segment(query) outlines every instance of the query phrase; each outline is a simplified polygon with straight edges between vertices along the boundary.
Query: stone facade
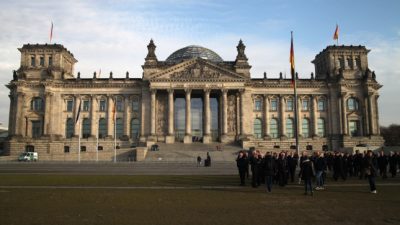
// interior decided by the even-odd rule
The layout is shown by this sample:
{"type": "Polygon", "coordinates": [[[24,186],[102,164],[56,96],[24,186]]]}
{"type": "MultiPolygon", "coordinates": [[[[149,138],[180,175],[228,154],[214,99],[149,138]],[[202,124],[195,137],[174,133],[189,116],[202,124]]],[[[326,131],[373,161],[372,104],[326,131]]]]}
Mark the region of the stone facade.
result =
{"type": "MultiPolygon", "coordinates": [[[[156,47],[151,39],[148,47],[148,54],[145,59],[142,79],[129,78],[129,74],[124,78],[114,78],[112,73],[106,78],[100,78],[94,73],[92,78],[81,78],[79,72],[74,76],[74,65],[77,61],[71,53],[61,45],[24,45],[21,49],[21,66],[13,75],[13,79],[7,86],[10,90],[9,136],[6,146],[10,155],[16,156],[24,151],[39,151],[42,160],[75,160],[80,157],[84,160],[112,160],[116,149],[117,157],[125,158],[132,146],[149,146],[157,142],[173,143],[182,142],[189,144],[195,141],[206,143],[217,142],[238,144],[245,148],[254,147],[272,150],[286,150],[295,148],[294,98],[291,80],[282,77],[271,79],[264,74],[264,78],[251,78],[250,67],[243,42],[238,43],[236,61],[223,61],[214,51],[198,46],[191,46],[178,50],[164,61],[159,61],[155,53],[156,47]],[[80,140],[81,152],[77,151],[80,140]]],[[[329,46],[314,58],[315,72],[309,79],[297,79],[298,130],[300,150],[337,150],[358,145],[382,146],[383,142],[379,132],[378,91],[382,86],[376,81],[375,73],[369,70],[367,56],[369,50],[362,46],[329,46]]]]}

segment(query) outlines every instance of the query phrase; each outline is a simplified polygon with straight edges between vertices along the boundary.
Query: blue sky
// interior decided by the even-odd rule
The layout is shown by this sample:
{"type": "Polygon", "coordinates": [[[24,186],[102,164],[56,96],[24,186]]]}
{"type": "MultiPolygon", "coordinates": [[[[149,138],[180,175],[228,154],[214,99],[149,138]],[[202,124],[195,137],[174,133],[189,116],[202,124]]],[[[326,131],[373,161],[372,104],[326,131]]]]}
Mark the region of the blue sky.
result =
{"type": "Polygon", "coordinates": [[[400,124],[400,119],[397,115],[400,111],[400,103],[395,97],[400,95],[400,14],[400,0],[375,1],[371,0],[305,0],[231,1],[204,0],[200,1],[184,0],[117,0],[87,1],[15,0],[0,2],[0,84],[0,106],[5,110],[0,110],[0,123],[6,126],[8,122],[9,93],[5,85],[12,79],[12,70],[19,68],[20,55],[17,49],[26,43],[48,43],[50,23],[54,23],[54,42],[62,44],[72,52],[79,61],[74,69],[76,74],[79,70],[83,77],[92,77],[93,72],[101,69],[103,74],[113,71],[115,77],[123,77],[127,70],[135,77],[141,77],[141,67],[147,52],[146,46],[152,37],[157,45],[156,53],[159,60],[165,60],[173,51],[191,44],[201,45],[215,51],[225,60],[234,60],[236,55],[236,45],[241,38],[247,47],[246,53],[252,66],[252,77],[261,77],[265,70],[269,77],[277,77],[280,72],[289,73],[289,63],[290,31],[294,31],[296,69],[302,78],[309,77],[314,68],[310,61],[328,45],[334,44],[332,37],[337,22],[340,28],[339,44],[351,45],[364,45],[371,50],[369,57],[369,67],[376,72],[378,81],[385,86],[380,90],[380,122],[384,125],[395,123],[400,124]]]}

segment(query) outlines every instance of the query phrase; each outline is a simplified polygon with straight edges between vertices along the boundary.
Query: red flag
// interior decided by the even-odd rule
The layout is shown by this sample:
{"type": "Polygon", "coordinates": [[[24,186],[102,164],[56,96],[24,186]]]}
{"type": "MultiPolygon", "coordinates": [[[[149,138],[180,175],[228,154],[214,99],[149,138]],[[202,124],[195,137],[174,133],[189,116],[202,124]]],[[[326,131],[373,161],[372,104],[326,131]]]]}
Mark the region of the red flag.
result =
{"type": "Polygon", "coordinates": [[[333,36],[333,40],[338,40],[339,34],[339,28],[337,24],[336,23],[336,28],[333,36]]]}
{"type": "Polygon", "coordinates": [[[295,73],[295,66],[294,55],[293,38],[293,32],[291,32],[291,43],[290,56],[291,72],[291,81],[292,85],[294,85],[295,73]]]}
{"type": "Polygon", "coordinates": [[[52,42],[53,32],[53,22],[51,22],[51,26],[50,35],[50,44],[52,42]]]}

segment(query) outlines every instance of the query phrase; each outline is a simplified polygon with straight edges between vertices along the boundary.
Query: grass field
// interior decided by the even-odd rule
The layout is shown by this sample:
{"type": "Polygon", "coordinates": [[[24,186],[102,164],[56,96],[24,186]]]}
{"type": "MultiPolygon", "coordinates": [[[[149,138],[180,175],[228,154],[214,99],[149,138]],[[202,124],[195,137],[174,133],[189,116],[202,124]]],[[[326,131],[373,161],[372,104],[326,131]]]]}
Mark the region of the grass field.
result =
{"type": "Polygon", "coordinates": [[[378,185],[378,194],[374,195],[369,193],[366,181],[359,181],[337,182],[341,184],[356,184],[352,186],[336,185],[329,187],[324,191],[316,192],[314,197],[303,195],[303,188],[297,185],[290,185],[284,188],[273,187],[273,193],[266,193],[264,188],[253,189],[249,187],[238,188],[236,176],[82,176],[60,175],[0,175],[0,225],[23,224],[53,224],[57,225],[70,224],[78,225],[82,224],[137,224],[141,225],[154,224],[172,225],[183,224],[200,224],[227,225],[236,224],[240,225],[255,224],[391,224],[400,224],[400,185],[397,179],[385,182],[391,182],[399,185],[378,185]],[[219,186],[214,188],[205,186],[219,186]]]}

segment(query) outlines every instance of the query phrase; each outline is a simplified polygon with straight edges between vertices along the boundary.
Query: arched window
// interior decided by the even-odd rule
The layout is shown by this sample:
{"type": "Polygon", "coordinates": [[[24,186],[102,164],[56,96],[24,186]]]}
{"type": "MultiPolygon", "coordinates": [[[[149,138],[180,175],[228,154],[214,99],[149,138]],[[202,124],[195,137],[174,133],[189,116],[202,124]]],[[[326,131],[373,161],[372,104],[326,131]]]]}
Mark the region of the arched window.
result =
{"type": "Polygon", "coordinates": [[[105,118],[100,118],[99,121],[99,127],[98,134],[99,138],[103,138],[107,136],[107,122],[105,118]]]}
{"type": "Polygon", "coordinates": [[[309,120],[307,118],[303,118],[302,123],[302,136],[306,138],[310,137],[310,134],[309,129],[310,131],[309,127],[310,129],[309,124],[309,120]]]}
{"type": "Polygon", "coordinates": [[[260,139],[262,136],[262,123],[261,119],[256,118],[254,121],[254,137],[258,139],[260,139]]]}
{"type": "Polygon", "coordinates": [[[91,122],[89,118],[84,118],[82,121],[82,137],[84,138],[88,138],[91,134],[91,122]]]}
{"type": "Polygon", "coordinates": [[[137,119],[132,119],[131,122],[131,138],[133,139],[137,139],[139,137],[140,125],[140,121],[137,119]]]}
{"type": "Polygon", "coordinates": [[[350,111],[357,111],[359,107],[357,99],[353,97],[352,97],[348,99],[347,102],[347,109],[350,111]]]}
{"type": "Polygon", "coordinates": [[[270,121],[270,136],[273,138],[278,138],[278,123],[277,119],[273,118],[270,121]]]}
{"type": "Polygon", "coordinates": [[[36,111],[42,111],[43,109],[43,101],[40,97],[36,97],[32,99],[31,104],[31,110],[36,111]]]}
{"type": "Polygon", "coordinates": [[[317,130],[318,136],[323,137],[325,137],[325,120],[323,118],[319,118],[317,121],[317,130]]]}
{"type": "Polygon", "coordinates": [[[117,138],[121,138],[123,135],[123,122],[122,118],[117,118],[116,121],[116,136],[117,138]]]}
{"type": "Polygon", "coordinates": [[[74,122],[73,118],[68,118],[66,121],[66,126],[65,137],[67,138],[71,138],[74,134],[74,122]]]}
{"type": "Polygon", "coordinates": [[[294,132],[293,119],[289,118],[287,118],[286,121],[286,134],[288,138],[293,138],[294,136],[294,132]]]}

